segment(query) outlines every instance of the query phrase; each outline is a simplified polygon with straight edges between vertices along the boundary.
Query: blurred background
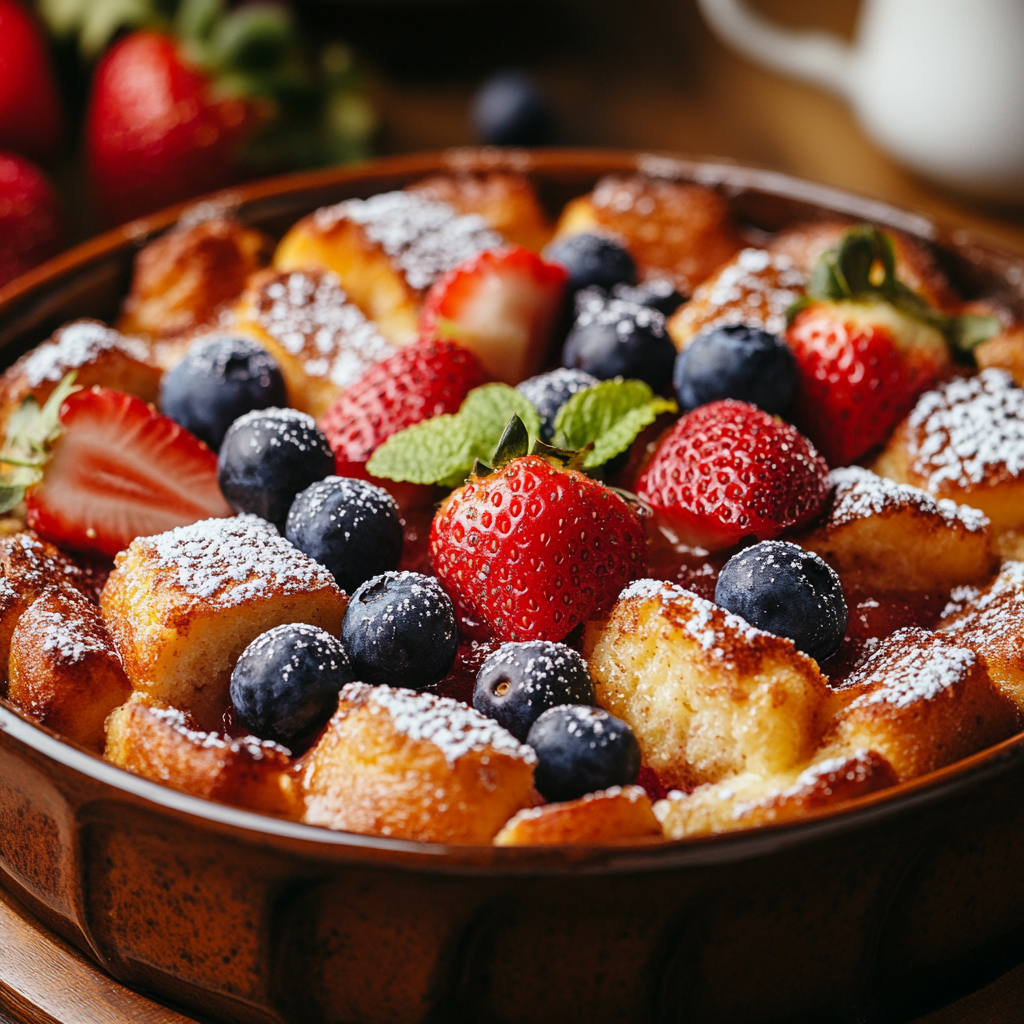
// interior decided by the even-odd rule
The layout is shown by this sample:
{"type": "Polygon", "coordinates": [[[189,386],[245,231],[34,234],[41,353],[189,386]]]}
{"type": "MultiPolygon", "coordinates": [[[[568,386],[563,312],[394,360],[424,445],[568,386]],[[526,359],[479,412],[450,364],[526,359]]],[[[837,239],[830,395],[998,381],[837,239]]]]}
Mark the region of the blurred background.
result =
{"type": "MultiPolygon", "coordinates": [[[[0,276],[1,282],[59,247],[177,200],[251,177],[373,156],[486,142],[636,148],[719,156],[772,168],[916,208],[1016,247],[1024,247],[1023,207],[981,199],[933,183],[902,166],[865,132],[850,106],[835,94],[761,66],[727,46],[711,31],[695,0],[300,0],[288,5],[184,0],[0,0],[0,152],[0,276]]],[[[848,40],[854,38],[862,0],[750,0],[748,7],[777,26],[830,32],[848,40]]],[[[979,11],[969,0],[942,0],[932,11],[953,4],[979,11]]]]}

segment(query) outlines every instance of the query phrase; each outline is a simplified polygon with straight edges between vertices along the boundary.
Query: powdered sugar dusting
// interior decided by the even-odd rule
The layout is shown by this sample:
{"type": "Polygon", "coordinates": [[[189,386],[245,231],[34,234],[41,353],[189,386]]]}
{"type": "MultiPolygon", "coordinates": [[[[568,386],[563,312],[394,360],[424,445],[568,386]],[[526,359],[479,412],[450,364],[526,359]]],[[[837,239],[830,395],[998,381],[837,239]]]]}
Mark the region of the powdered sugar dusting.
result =
{"type": "Polygon", "coordinates": [[[308,376],[327,380],[339,387],[345,387],[360,376],[368,367],[396,351],[381,335],[374,324],[349,300],[335,275],[327,272],[308,271],[279,274],[266,281],[250,299],[248,315],[290,354],[302,360],[303,369],[308,376]]]}
{"type": "Polygon", "coordinates": [[[413,740],[432,742],[442,753],[450,765],[467,753],[488,750],[512,756],[531,764],[536,763],[536,756],[531,748],[521,743],[494,721],[462,703],[449,698],[386,686],[372,687],[364,683],[350,683],[341,691],[340,701],[364,704],[374,713],[387,713],[394,729],[413,740]]]}
{"type": "Polygon", "coordinates": [[[952,634],[955,642],[973,645],[995,645],[1015,648],[1018,653],[1024,651],[1021,635],[1024,630],[1024,561],[1006,561],[995,579],[986,589],[971,587],[955,587],[943,614],[944,623],[939,632],[952,634]]]}
{"type": "Polygon", "coordinates": [[[909,452],[913,471],[925,479],[927,490],[937,494],[949,486],[966,489],[1024,476],[1024,391],[1015,385],[1011,376],[1003,370],[990,368],[973,377],[956,378],[921,396],[908,418],[909,452]]]}
{"type": "Polygon", "coordinates": [[[922,512],[940,517],[949,525],[958,526],[971,532],[983,532],[989,524],[987,517],[979,510],[966,505],[959,505],[948,499],[937,499],[924,490],[887,479],[861,467],[851,466],[830,471],[829,481],[834,490],[834,501],[827,525],[835,527],[911,505],[922,512]]]}
{"type": "Polygon", "coordinates": [[[423,291],[457,265],[484,250],[503,244],[501,236],[490,229],[479,214],[458,215],[451,205],[415,193],[396,191],[378,195],[366,200],[353,199],[317,211],[314,217],[315,227],[326,232],[342,220],[348,220],[361,226],[369,239],[382,247],[384,251],[403,272],[410,287],[423,291]]]}
{"type": "Polygon", "coordinates": [[[261,760],[268,754],[275,754],[289,759],[291,754],[288,749],[272,741],[259,739],[254,736],[249,735],[235,739],[231,739],[212,732],[206,732],[191,728],[184,713],[174,707],[162,708],[147,706],[146,710],[149,715],[168,724],[195,746],[206,749],[215,749],[230,753],[246,753],[255,761],[261,760]]]}
{"type": "Polygon", "coordinates": [[[333,576],[327,569],[304,554],[285,539],[242,517],[205,520],[133,542],[147,546],[155,559],[157,574],[178,586],[189,595],[218,607],[235,607],[269,592],[302,593],[324,588],[337,589],[333,576]]]}
{"type": "Polygon", "coordinates": [[[145,346],[98,321],[83,319],[71,323],[59,329],[53,336],[52,340],[41,344],[26,357],[21,367],[28,385],[34,388],[47,381],[57,383],[70,371],[90,363],[103,351],[119,349],[136,360],[143,361],[146,355],[145,346]]]}
{"type": "Polygon", "coordinates": [[[91,654],[102,655],[117,659],[117,655],[111,641],[97,630],[88,628],[68,618],[63,612],[36,609],[32,614],[34,640],[44,652],[54,655],[64,664],[79,664],[91,654]]]}

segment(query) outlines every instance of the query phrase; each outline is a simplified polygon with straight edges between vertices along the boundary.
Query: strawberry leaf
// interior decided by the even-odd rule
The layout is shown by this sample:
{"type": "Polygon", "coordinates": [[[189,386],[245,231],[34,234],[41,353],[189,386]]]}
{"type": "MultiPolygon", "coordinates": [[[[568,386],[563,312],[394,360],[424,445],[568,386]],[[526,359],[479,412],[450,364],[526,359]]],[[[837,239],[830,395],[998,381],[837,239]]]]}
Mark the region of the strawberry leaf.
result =
{"type": "Polygon", "coordinates": [[[572,396],[559,412],[555,422],[555,442],[561,448],[580,449],[593,445],[583,461],[586,469],[597,468],[627,449],[642,430],[663,413],[677,411],[676,402],[656,395],[644,381],[616,378],[579,392],[572,396]]]}
{"type": "Polygon", "coordinates": [[[508,422],[495,448],[492,461],[494,468],[499,469],[515,459],[525,457],[529,452],[530,436],[522,420],[517,414],[513,413],[508,422]]]}

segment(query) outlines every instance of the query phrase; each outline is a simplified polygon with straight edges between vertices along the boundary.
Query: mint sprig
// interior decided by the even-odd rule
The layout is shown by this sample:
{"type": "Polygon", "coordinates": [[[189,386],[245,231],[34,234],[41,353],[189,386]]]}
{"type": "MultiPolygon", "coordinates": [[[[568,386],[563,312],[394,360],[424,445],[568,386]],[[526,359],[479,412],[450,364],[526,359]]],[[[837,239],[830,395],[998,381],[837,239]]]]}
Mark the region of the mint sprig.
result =
{"type": "Polygon", "coordinates": [[[643,429],[664,413],[675,413],[678,408],[674,401],[656,395],[644,381],[616,378],[576,393],[563,406],[556,417],[554,443],[562,448],[579,450],[591,445],[582,466],[587,470],[599,467],[627,449],[643,429]]]}

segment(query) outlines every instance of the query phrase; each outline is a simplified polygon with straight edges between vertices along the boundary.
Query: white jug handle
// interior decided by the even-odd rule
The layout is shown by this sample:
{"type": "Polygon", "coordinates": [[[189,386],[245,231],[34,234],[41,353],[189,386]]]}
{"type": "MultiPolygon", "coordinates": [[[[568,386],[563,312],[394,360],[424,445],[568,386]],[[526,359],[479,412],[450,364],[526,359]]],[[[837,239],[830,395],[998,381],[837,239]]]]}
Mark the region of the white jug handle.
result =
{"type": "Polygon", "coordinates": [[[803,79],[849,98],[852,87],[852,69],[854,49],[834,34],[818,31],[799,31],[783,29],[749,9],[743,0],[697,0],[702,12],[713,31],[732,47],[757,63],[790,76],[803,79]]]}

